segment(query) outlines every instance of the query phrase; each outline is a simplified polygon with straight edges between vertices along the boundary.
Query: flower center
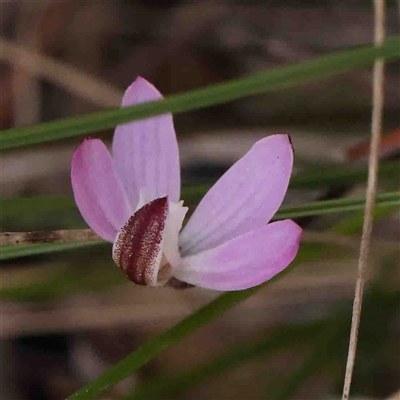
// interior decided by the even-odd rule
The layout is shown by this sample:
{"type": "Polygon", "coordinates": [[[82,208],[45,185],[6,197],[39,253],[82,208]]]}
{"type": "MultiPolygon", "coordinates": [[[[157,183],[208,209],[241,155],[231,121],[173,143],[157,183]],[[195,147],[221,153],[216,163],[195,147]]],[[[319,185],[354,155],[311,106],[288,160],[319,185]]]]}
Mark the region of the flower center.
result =
{"type": "Polygon", "coordinates": [[[183,201],[176,203],[170,201],[168,204],[168,213],[163,234],[163,247],[162,251],[163,253],[160,264],[158,276],[158,281],[170,278],[172,275],[174,267],[176,267],[181,263],[181,258],[179,248],[179,233],[182,227],[183,221],[188,209],[189,208],[183,206],[183,201]]]}
{"type": "Polygon", "coordinates": [[[171,277],[172,273],[172,268],[165,256],[163,253],[157,277],[158,284],[162,284],[167,282],[171,277]]]}

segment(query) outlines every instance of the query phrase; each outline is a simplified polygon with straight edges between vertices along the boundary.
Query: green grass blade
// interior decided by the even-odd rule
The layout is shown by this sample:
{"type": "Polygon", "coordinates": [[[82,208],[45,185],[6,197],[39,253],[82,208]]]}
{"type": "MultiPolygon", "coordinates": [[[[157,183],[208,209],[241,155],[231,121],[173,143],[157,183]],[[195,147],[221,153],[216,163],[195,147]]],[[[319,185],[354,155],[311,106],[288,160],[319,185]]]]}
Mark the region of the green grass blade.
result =
{"type": "MultiPolygon", "coordinates": [[[[324,215],[332,213],[345,212],[359,210],[364,208],[365,201],[365,197],[355,197],[353,198],[347,198],[312,202],[293,206],[288,206],[282,207],[275,215],[274,219],[296,218],[309,216],[324,215]]],[[[377,196],[376,205],[376,209],[400,206],[400,192],[390,192],[388,193],[384,193],[377,196]]]]}
{"type": "Polygon", "coordinates": [[[55,298],[61,298],[73,294],[83,294],[106,291],[118,285],[127,283],[126,279],[112,262],[106,258],[101,261],[97,255],[96,260],[95,268],[84,268],[85,259],[79,263],[75,262],[73,265],[69,262],[62,261],[56,268],[49,268],[46,273],[31,274],[28,279],[21,284],[7,284],[8,279],[3,276],[0,291],[0,301],[22,301],[27,302],[48,301],[55,298]]]}
{"type": "MultiPolygon", "coordinates": [[[[22,226],[31,226],[36,219],[42,221],[46,220],[54,221],[53,215],[58,215],[58,220],[60,220],[60,213],[69,213],[64,216],[68,220],[68,224],[61,226],[64,228],[75,228],[79,227],[79,222],[84,224],[74,201],[72,197],[64,197],[36,196],[34,197],[20,197],[4,198],[0,199],[0,223],[3,227],[7,226],[7,221],[15,221],[22,226]]],[[[337,185],[352,184],[366,180],[367,174],[367,168],[364,166],[356,166],[346,165],[328,169],[313,169],[301,172],[293,176],[290,182],[290,188],[295,189],[312,189],[337,185]]],[[[203,184],[199,185],[189,185],[183,186],[181,198],[188,204],[194,204],[200,200],[203,195],[207,192],[212,184],[203,184]]],[[[392,161],[380,164],[379,175],[380,181],[388,177],[392,177],[397,175],[399,170],[399,161],[392,161]]],[[[26,229],[35,229],[35,227],[26,229]]]]}
{"type": "Polygon", "coordinates": [[[293,398],[299,387],[303,383],[309,378],[314,375],[316,371],[320,371],[336,361],[336,357],[341,343],[347,339],[347,330],[348,324],[344,324],[342,320],[333,322],[335,324],[330,323],[315,336],[313,345],[306,359],[300,367],[287,379],[282,383],[270,387],[264,399],[288,400],[293,398]]]}
{"type": "Polygon", "coordinates": [[[10,259],[43,254],[63,251],[85,247],[94,246],[96,245],[105,244],[105,242],[99,241],[80,241],[82,242],[60,243],[51,243],[35,244],[27,245],[5,246],[0,246],[0,261],[4,261],[10,259]]]}
{"type": "MultiPolygon", "coordinates": [[[[276,214],[274,220],[280,219],[295,218],[318,215],[322,215],[334,213],[354,211],[364,209],[365,198],[345,198],[335,200],[321,201],[313,202],[295,206],[286,206],[281,208],[276,214]]],[[[57,243],[51,243],[27,245],[15,246],[0,246],[0,260],[5,260],[14,258],[47,253],[54,251],[58,251],[87,246],[100,244],[105,242],[97,242],[78,242],[61,244],[57,243]]],[[[400,207],[400,192],[390,192],[381,194],[377,196],[375,209],[379,209],[400,207]]]]}
{"type": "MultiPolygon", "coordinates": [[[[343,360],[347,354],[348,340],[348,333],[351,316],[351,302],[343,310],[342,317],[329,321],[316,337],[303,363],[288,378],[269,387],[265,399],[287,400],[295,398],[298,391],[304,383],[315,375],[333,366],[343,365],[343,360]]],[[[387,283],[383,286],[377,281],[373,281],[368,289],[363,307],[366,322],[360,331],[358,357],[364,356],[364,362],[374,365],[374,357],[388,346],[385,335],[398,316],[399,290],[388,290],[387,283]]],[[[343,376],[344,370],[335,368],[340,382],[343,376]]]]}
{"type": "MultiPolygon", "coordinates": [[[[357,204],[353,204],[328,208],[311,210],[297,210],[292,212],[288,211],[287,212],[283,211],[275,215],[274,220],[289,219],[314,216],[323,215],[334,213],[348,212],[362,210],[364,207],[364,201],[357,204]]],[[[397,200],[381,201],[375,205],[375,209],[395,209],[400,207],[400,199],[397,200]]]]}
{"type": "Polygon", "coordinates": [[[291,269],[289,268],[262,285],[242,291],[230,292],[223,294],[205,306],[201,308],[164,333],[148,341],[147,342],[121,361],[112,366],[96,379],[66,399],[69,400],[88,400],[97,398],[103,392],[109,388],[132,374],[142,366],[156,357],[166,349],[177,343],[196,330],[211,322],[226,311],[248,298],[259,291],[263,288],[279,279],[291,269]]]}
{"type": "MultiPolygon", "coordinates": [[[[142,366],[156,357],[166,349],[174,345],[199,328],[211,322],[226,311],[255,294],[263,288],[276,281],[292,270],[297,263],[294,264],[267,282],[257,287],[241,291],[225,293],[189,316],[166,332],[148,341],[134,352],[116,364],[112,366],[96,379],[66,399],[69,400],[87,400],[94,399],[110,387],[131,375],[142,366]]],[[[344,332],[342,328],[335,324],[334,328],[328,331],[329,342],[334,341],[332,337],[332,330],[335,330],[335,336],[344,332]]],[[[325,332],[321,337],[321,341],[326,341],[325,332]]],[[[307,373],[312,368],[307,366],[307,373]]],[[[314,368],[313,359],[310,362],[314,368]]],[[[396,300],[398,300],[396,291],[396,300]]]]}
{"type": "MultiPolygon", "coordinates": [[[[367,178],[367,167],[365,166],[346,164],[342,166],[337,165],[333,167],[327,168],[321,167],[308,169],[300,172],[292,177],[290,183],[290,188],[295,189],[319,189],[322,187],[327,187],[337,185],[341,185],[352,184],[363,181],[366,182],[367,178]]],[[[397,161],[383,162],[381,163],[379,169],[379,180],[390,178],[394,176],[397,176],[400,168],[400,163],[397,161]]]]}
{"type": "Polygon", "coordinates": [[[329,77],[371,64],[377,58],[394,59],[400,57],[400,38],[396,36],[389,38],[379,49],[371,45],[316,58],[291,65],[270,69],[246,78],[238,79],[177,95],[171,96],[163,100],[124,108],[110,110],[83,116],[46,123],[30,127],[12,129],[0,132],[0,150],[7,149],[66,138],[94,132],[114,127],[119,124],[168,112],[178,113],[215,105],[252,95],[283,89],[329,77]]]}
{"type": "Polygon", "coordinates": [[[173,377],[169,379],[154,379],[138,388],[133,394],[126,397],[127,400],[156,400],[162,397],[165,400],[178,395],[200,384],[207,379],[224,373],[228,370],[236,367],[254,358],[263,356],[267,353],[270,358],[287,346],[295,343],[297,344],[305,338],[318,333],[327,321],[319,321],[311,323],[291,326],[287,326],[277,329],[271,333],[265,334],[262,338],[250,343],[240,344],[213,359],[212,361],[186,372],[181,373],[178,377],[173,377]]]}
{"type": "MultiPolygon", "coordinates": [[[[333,227],[332,226],[331,232],[340,233],[338,234],[344,233],[348,235],[353,235],[357,234],[361,232],[364,220],[364,213],[361,209],[360,211],[351,214],[344,218],[333,227]]],[[[394,211],[390,208],[384,208],[386,207],[380,208],[379,207],[374,209],[374,220],[385,217],[394,211]]]]}

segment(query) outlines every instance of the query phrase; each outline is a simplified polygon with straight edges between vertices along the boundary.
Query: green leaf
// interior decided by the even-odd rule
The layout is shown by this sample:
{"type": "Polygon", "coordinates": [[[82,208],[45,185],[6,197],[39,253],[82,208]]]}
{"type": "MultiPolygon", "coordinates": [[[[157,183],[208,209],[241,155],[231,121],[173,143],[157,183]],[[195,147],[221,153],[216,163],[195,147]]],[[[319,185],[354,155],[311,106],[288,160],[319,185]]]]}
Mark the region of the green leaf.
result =
{"type": "Polygon", "coordinates": [[[29,127],[12,129],[0,132],[0,150],[8,149],[70,137],[87,134],[114,127],[118,124],[149,117],[167,112],[179,113],[224,103],[252,95],[284,89],[329,77],[371,64],[377,58],[394,59],[400,57],[400,36],[395,36],[386,40],[382,47],[366,46],[355,49],[328,55],[286,66],[270,69],[249,77],[238,79],[177,95],[171,96],[161,101],[151,102],[130,107],[115,109],[83,116],[70,118],[29,127]]]}

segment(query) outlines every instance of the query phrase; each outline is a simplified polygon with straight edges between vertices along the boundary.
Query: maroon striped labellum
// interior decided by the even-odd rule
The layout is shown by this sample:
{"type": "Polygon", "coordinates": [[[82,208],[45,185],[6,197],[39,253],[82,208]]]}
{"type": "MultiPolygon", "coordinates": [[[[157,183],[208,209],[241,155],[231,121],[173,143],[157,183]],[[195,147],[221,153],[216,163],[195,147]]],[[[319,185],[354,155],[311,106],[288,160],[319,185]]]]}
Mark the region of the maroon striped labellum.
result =
{"type": "MultiPolygon", "coordinates": [[[[162,263],[163,243],[163,234],[168,213],[168,198],[164,197],[152,201],[146,204],[133,214],[119,232],[113,248],[113,258],[115,262],[124,272],[128,279],[139,285],[145,285],[156,286],[160,267],[162,263]]],[[[162,269],[169,268],[168,263],[162,269]]]]}

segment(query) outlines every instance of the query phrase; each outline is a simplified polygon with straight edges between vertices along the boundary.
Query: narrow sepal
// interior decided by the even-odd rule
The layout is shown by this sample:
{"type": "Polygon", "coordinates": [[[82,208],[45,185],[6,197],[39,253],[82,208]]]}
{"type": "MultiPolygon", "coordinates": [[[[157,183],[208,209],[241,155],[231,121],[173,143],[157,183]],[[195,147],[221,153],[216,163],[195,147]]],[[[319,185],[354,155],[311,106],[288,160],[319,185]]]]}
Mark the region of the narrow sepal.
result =
{"type": "Polygon", "coordinates": [[[118,231],[125,223],[128,219],[132,212],[125,190],[114,167],[114,162],[106,146],[100,139],[87,139],[78,147],[73,156],[71,167],[71,176],[72,186],[76,203],[84,219],[94,232],[107,241],[114,242],[118,231]]]}
{"type": "MultiPolygon", "coordinates": [[[[116,168],[120,176],[132,205],[136,206],[140,191],[146,188],[150,201],[167,195],[170,201],[178,202],[180,197],[180,170],[178,145],[171,112],[153,117],[116,126],[113,142],[113,156],[115,160],[116,168]]],[[[138,77],[126,91],[122,103],[123,107],[162,99],[160,92],[151,84],[143,78],[138,77]]]]}

